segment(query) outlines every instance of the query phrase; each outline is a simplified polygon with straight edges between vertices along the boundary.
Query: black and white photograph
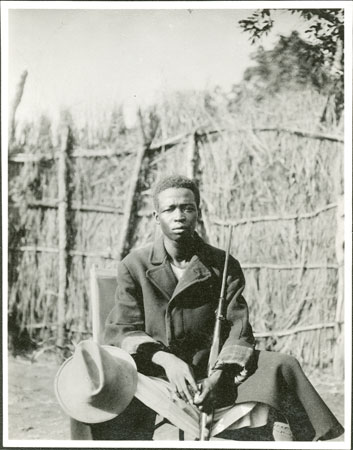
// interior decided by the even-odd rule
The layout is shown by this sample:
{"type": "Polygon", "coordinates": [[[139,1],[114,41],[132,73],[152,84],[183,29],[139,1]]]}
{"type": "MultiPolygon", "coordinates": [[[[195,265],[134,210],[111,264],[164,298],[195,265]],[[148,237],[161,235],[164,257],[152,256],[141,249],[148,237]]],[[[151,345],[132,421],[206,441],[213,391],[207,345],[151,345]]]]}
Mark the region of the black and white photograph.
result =
{"type": "Polygon", "coordinates": [[[352,314],[352,3],[348,1],[105,1],[1,1],[2,268],[3,448],[108,448],[351,449],[352,314]]]}

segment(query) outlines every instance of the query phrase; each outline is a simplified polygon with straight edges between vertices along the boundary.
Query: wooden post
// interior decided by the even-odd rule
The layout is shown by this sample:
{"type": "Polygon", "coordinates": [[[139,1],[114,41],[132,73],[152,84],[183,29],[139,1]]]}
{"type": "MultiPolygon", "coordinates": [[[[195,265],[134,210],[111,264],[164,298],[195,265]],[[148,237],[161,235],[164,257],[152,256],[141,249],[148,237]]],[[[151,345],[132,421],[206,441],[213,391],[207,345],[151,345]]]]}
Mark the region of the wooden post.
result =
{"type": "Polygon", "coordinates": [[[121,229],[120,236],[118,259],[122,259],[128,252],[130,248],[130,244],[132,232],[132,226],[133,218],[135,211],[135,199],[139,178],[141,168],[146,149],[143,145],[138,152],[134,168],[130,180],[130,185],[125,204],[123,224],[121,229]]]}
{"type": "Polygon", "coordinates": [[[67,220],[68,200],[67,169],[68,163],[67,158],[69,133],[69,129],[67,126],[61,137],[61,146],[58,161],[58,219],[59,243],[58,247],[59,251],[58,258],[58,316],[57,343],[59,346],[63,346],[65,338],[65,318],[66,302],[67,280],[67,258],[68,254],[67,243],[67,220]]]}
{"type": "Polygon", "coordinates": [[[196,179],[197,175],[198,163],[198,148],[197,144],[195,140],[195,136],[193,133],[188,139],[186,150],[187,164],[187,174],[188,178],[195,179],[196,179]]]}
{"type": "Polygon", "coordinates": [[[141,133],[143,142],[138,152],[132,174],[131,173],[129,189],[125,203],[123,223],[120,234],[120,238],[118,254],[118,260],[122,259],[129,251],[131,246],[131,239],[133,232],[133,226],[135,211],[135,199],[138,187],[139,178],[142,165],[146,152],[150,146],[147,143],[143,125],[142,113],[139,108],[139,112],[138,116],[140,121],[141,133]]]}
{"type": "Polygon", "coordinates": [[[336,219],[337,217],[336,246],[336,256],[338,264],[338,274],[337,297],[336,315],[335,319],[336,323],[335,329],[336,347],[334,354],[333,366],[335,377],[342,380],[344,377],[344,196],[340,195],[338,199],[338,205],[336,219]]]}
{"type": "Polygon", "coordinates": [[[25,83],[27,78],[28,72],[25,70],[22,74],[16,89],[16,93],[13,101],[11,105],[9,121],[9,142],[10,146],[12,145],[15,139],[15,135],[16,127],[15,118],[17,109],[21,101],[23,94],[25,83]]]}
{"type": "MultiPolygon", "coordinates": [[[[200,162],[202,165],[202,151],[200,151],[197,130],[190,138],[187,149],[188,165],[187,171],[188,177],[198,181],[198,177],[200,165],[200,162]]],[[[207,215],[206,208],[203,208],[201,214],[199,218],[199,232],[203,239],[208,243],[210,242],[210,224],[207,215]]],[[[201,192],[201,207],[203,202],[206,207],[206,203],[204,197],[201,192]]]]}

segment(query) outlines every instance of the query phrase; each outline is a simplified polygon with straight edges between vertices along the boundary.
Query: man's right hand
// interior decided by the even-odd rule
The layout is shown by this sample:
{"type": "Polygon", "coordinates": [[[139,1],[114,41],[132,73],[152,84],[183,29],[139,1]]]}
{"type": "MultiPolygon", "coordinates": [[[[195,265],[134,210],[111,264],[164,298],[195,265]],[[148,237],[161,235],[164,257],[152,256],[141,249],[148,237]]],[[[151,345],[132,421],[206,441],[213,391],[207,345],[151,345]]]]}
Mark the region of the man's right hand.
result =
{"type": "Polygon", "coordinates": [[[152,362],[163,367],[175,393],[184,400],[192,404],[194,396],[198,391],[198,389],[191,367],[182,360],[173,354],[161,351],[157,351],[152,358],[152,362]]]}

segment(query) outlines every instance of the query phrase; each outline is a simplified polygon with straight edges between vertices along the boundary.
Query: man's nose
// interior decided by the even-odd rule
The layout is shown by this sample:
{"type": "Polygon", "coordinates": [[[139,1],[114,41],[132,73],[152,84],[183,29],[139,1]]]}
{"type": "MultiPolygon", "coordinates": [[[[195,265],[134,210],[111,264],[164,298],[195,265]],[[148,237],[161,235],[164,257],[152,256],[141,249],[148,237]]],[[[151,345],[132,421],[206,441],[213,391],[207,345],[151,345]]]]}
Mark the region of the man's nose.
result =
{"type": "Polygon", "coordinates": [[[180,221],[184,221],[185,219],[185,215],[183,211],[181,209],[177,208],[176,207],[174,218],[174,220],[180,221]]]}

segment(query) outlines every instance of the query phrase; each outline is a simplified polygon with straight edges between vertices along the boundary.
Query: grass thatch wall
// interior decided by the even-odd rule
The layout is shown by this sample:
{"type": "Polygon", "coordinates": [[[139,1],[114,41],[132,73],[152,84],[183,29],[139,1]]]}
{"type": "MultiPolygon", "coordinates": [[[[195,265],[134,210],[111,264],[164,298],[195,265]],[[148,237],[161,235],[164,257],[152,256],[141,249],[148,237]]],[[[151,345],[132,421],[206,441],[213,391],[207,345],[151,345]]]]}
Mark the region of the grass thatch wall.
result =
{"type": "MultiPolygon", "coordinates": [[[[291,352],[304,363],[323,367],[331,364],[338,330],[334,327],[337,298],[336,223],[336,204],[342,192],[343,143],[335,140],[323,139],[322,135],[337,135],[341,133],[340,124],[319,124],[326,99],[308,91],[300,95],[272,98],[259,104],[251,100],[235,103],[220,94],[177,96],[144,113],[141,119],[145,139],[150,143],[185,133],[177,145],[163,147],[157,151],[147,151],[141,167],[134,205],[132,246],[140,246],[152,239],[156,231],[151,218],[151,187],[159,177],[173,173],[190,174],[190,148],[197,148],[194,171],[202,191],[203,214],[201,230],[211,244],[225,247],[225,224],[234,223],[232,253],[243,265],[247,283],[245,294],[249,304],[254,328],[259,335],[259,346],[291,352]],[[312,325],[319,326],[314,330],[292,332],[312,325]],[[311,136],[292,133],[293,129],[317,135],[311,136]],[[208,130],[217,131],[207,135],[208,130]]],[[[68,283],[65,321],[67,337],[77,339],[90,333],[89,270],[92,264],[114,268],[119,254],[118,242],[124,219],[123,212],[138,150],[144,144],[140,128],[125,130],[119,120],[119,115],[114,114],[110,123],[100,123],[93,131],[89,123],[78,131],[71,120],[73,142],[69,149],[73,155],[78,147],[91,151],[109,149],[117,154],[110,157],[71,157],[69,167],[68,200],[73,208],[68,214],[68,283]],[[99,212],[103,206],[110,208],[109,212],[99,212]]],[[[57,270],[58,220],[55,200],[58,194],[55,160],[19,163],[10,161],[9,262],[9,308],[22,328],[27,328],[36,340],[46,343],[56,337],[58,284],[57,270]]],[[[29,126],[19,139],[11,160],[16,158],[15,153],[41,155],[54,152],[57,145],[47,124],[44,133],[35,133],[29,126]]]]}

